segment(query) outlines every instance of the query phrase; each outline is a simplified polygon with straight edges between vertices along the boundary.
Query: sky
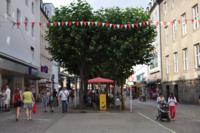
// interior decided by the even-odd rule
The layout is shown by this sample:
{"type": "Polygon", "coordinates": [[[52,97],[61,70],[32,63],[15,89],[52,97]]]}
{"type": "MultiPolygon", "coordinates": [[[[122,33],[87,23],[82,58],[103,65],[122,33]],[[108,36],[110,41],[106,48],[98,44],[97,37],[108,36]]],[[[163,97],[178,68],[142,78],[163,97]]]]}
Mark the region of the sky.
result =
{"type": "MultiPolygon", "coordinates": [[[[86,0],[93,8],[94,9],[96,10],[103,7],[103,8],[107,8],[115,6],[117,6],[121,8],[132,7],[144,7],[142,8],[146,9],[147,5],[148,4],[150,0],[86,0]]],[[[53,3],[55,7],[58,7],[67,5],[73,1],[75,0],[43,0],[43,2],[46,2],[53,3]]]]}

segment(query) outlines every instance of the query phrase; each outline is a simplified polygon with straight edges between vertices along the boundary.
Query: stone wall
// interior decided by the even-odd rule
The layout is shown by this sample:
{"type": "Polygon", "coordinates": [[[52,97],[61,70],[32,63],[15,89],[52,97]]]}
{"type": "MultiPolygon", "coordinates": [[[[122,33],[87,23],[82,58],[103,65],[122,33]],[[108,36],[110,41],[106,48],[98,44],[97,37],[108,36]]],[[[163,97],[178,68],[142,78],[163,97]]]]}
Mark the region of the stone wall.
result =
{"type": "Polygon", "coordinates": [[[179,100],[180,103],[193,104],[197,104],[199,95],[200,95],[200,80],[195,79],[195,80],[176,81],[172,82],[164,82],[162,85],[162,89],[165,96],[167,97],[168,93],[168,92],[172,92],[174,93],[179,100]],[[176,89],[177,90],[178,93],[175,93],[176,89]],[[168,90],[167,88],[169,88],[169,91],[168,90]],[[179,88],[177,89],[175,88],[179,88]]]}

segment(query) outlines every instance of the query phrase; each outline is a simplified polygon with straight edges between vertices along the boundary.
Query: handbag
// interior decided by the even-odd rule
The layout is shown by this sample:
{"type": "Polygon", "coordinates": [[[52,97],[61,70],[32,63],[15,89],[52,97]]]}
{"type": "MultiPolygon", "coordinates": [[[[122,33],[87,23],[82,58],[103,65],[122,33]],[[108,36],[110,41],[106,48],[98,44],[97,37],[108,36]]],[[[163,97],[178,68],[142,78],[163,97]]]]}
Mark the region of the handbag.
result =
{"type": "Polygon", "coordinates": [[[37,112],[37,108],[35,102],[33,105],[33,113],[35,114],[37,112]]]}

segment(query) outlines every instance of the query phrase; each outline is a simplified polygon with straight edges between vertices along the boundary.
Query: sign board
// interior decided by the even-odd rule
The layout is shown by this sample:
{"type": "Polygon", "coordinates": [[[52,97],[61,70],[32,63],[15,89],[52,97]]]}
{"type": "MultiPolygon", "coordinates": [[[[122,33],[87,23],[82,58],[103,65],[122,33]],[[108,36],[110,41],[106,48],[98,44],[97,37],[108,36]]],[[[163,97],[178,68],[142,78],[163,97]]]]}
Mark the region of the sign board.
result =
{"type": "Polygon", "coordinates": [[[106,111],[107,107],[106,102],[106,94],[100,94],[100,98],[99,96],[100,100],[99,98],[100,104],[100,111],[106,111]]]}

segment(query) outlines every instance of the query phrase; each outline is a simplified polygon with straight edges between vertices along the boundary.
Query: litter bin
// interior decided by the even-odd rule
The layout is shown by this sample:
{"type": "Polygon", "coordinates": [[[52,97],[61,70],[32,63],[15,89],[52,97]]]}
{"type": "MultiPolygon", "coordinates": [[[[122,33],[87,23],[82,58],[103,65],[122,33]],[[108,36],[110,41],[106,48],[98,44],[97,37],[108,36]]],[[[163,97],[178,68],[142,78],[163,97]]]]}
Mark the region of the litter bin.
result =
{"type": "Polygon", "coordinates": [[[146,96],[145,95],[141,95],[139,99],[141,99],[139,100],[145,102],[146,100],[146,96]]]}

